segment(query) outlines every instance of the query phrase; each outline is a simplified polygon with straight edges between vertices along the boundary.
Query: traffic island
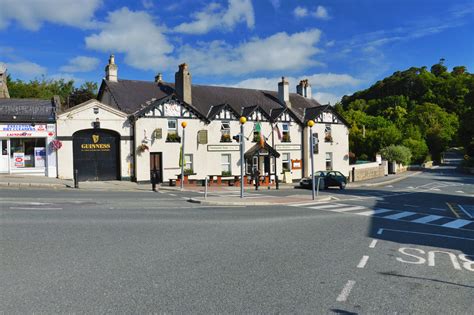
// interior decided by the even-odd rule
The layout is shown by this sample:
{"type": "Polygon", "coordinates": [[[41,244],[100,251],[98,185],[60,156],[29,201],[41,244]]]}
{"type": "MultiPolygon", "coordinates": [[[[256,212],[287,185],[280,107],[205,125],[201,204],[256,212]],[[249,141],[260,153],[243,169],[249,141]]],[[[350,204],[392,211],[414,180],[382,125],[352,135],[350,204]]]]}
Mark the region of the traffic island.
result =
{"type": "Polygon", "coordinates": [[[203,205],[226,206],[265,206],[278,205],[285,206],[302,203],[306,203],[315,202],[313,203],[331,201],[332,198],[329,196],[319,196],[312,200],[311,196],[299,195],[293,195],[295,196],[279,197],[267,197],[263,196],[258,198],[258,200],[255,198],[226,197],[210,197],[206,198],[202,197],[196,198],[191,198],[187,200],[188,202],[201,204],[203,205]]]}

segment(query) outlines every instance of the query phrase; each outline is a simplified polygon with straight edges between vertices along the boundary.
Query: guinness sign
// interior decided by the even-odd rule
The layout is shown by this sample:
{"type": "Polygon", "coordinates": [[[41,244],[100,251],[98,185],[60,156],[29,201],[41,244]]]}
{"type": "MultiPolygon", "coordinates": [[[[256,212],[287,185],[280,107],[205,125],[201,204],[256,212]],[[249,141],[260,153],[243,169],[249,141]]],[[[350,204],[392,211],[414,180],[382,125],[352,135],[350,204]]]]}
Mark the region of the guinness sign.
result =
{"type": "Polygon", "coordinates": [[[94,143],[86,144],[81,144],[81,150],[86,151],[110,151],[111,147],[111,144],[109,143],[99,143],[100,137],[98,134],[93,134],[92,137],[92,142],[94,143]]]}

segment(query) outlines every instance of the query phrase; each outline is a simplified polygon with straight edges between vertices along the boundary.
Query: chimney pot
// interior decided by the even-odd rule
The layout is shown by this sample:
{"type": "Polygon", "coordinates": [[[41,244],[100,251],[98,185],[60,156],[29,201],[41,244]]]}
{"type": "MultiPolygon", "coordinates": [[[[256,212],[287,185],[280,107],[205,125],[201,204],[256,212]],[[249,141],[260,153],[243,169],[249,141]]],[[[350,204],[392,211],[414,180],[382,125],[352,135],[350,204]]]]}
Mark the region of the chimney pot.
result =
{"type": "Polygon", "coordinates": [[[303,79],[305,80],[301,80],[299,84],[297,86],[297,93],[302,96],[306,98],[310,98],[312,97],[311,86],[309,83],[308,79],[303,79]]]}
{"type": "Polygon", "coordinates": [[[188,69],[188,64],[184,63],[179,65],[179,69],[175,74],[175,90],[178,97],[183,101],[189,104],[192,104],[192,78],[191,74],[188,69]]]}
{"type": "Polygon", "coordinates": [[[116,82],[118,81],[118,67],[115,63],[115,58],[113,54],[109,56],[109,62],[107,66],[105,68],[106,75],[106,79],[107,81],[116,82]]]}
{"type": "Polygon", "coordinates": [[[286,78],[284,77],[283,76],[281,82],[278,83],[278,96],[280,103],[288,107],[292,107],[291,106],[289,95],[289,84],[286,78]]]}
{"type": "Polygon", "coordinates": [[[162,73],[158,73],[155,77],[155,82],[157,83],[161,83],[163,80],[162,73]]]}

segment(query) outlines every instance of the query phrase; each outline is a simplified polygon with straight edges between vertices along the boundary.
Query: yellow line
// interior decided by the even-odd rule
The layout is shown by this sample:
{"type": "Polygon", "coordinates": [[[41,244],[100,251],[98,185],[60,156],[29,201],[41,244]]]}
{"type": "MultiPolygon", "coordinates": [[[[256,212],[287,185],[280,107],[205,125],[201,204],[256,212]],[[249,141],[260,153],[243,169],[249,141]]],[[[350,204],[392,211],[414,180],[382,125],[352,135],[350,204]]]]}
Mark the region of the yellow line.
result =
{"type": "Polygon", "coordinates": [[[446,203],[447,205],[453,213],[457,218],[460,218],[459,214],[458,214],[450,203],[446,203]]]}

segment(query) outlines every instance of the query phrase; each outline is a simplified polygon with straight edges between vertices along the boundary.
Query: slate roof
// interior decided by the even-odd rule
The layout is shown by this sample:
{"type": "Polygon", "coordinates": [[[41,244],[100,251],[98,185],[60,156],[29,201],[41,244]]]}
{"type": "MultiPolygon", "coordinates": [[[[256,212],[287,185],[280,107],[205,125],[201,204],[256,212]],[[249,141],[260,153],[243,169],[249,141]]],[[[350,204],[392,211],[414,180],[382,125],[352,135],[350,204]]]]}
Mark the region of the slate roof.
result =
{"type": "Polygon", "coordinates": [[[328,105],[322,105],[315,107],[307,108],[305,111],[304,119],[304,123],[306,123],[310,120],[315,118],[317,116],[322,112],[328,109],[330,109],[335,116],[347,126],[349,126],[349,123],[338,113],[334,110],[333,110],[332,106],[328,105]]]}
{"type": "MultiPolygon", "coordinates": [[[[210,112],[213,106],[216,107],[220,105],[227,104],[238,114],[244,114],[250,110],[242,108],[258,106],[270,117],[275,118],[275,114],[286,107],[279,102],[278,97],[278,92],[261,90],[205,85],[198,85],[192,84],[192,108],[198,111],[202,116],[210,118],[210,112]]],[[[112,94],[115,104],[109,104],[127,113],[132,114],[140,110],[151,101],[161,99],[175,93],[174,83],[159,83],[147,81],[129,80],[118,80],[118,82],[103,80],[98,99],[102,101],[103,90],[108,89],[112,94]]],[[[305,109],[310,107],[321,106],[315,99],[308,99],[296,93],[290,93],[291,111],[296,119],[303,123],[305,109]]]]}
{"type": "Polygon", "coordinates": [[[246,152],[245,151],[244,158],[247,159],[251,159],[252,157],[257,155],[260,150],[266,151],[272,156],[278,158],[280,157],[280,154],[272,147],[266,142],[265,141],[263,149],[260,144],[261,143],[258,143],[253,146],[246,152]]]}
{"type": "Polygon", "coordinates": [[[7,122],[55,122],[55,117],[56,104],[53,100],[33,99],[24,99],[7,98],[3,99],[0,99],[0,121],[7,122]]]}

